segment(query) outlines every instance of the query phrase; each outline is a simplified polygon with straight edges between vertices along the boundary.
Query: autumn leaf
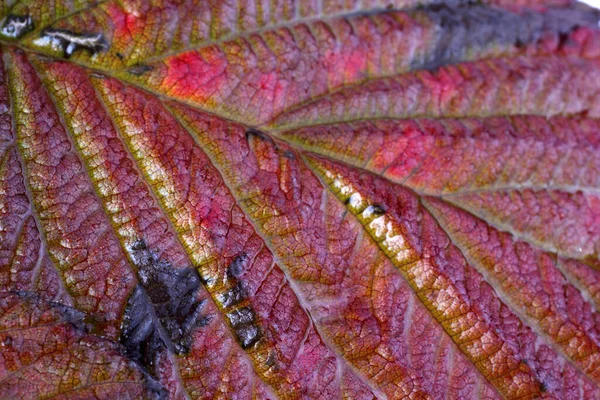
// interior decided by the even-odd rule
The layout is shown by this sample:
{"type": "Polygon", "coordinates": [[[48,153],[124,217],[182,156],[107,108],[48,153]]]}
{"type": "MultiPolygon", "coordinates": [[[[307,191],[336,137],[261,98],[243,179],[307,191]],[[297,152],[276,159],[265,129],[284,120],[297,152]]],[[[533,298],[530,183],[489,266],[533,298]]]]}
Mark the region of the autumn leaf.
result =
{"type": "Polygon", "coordinates": [[[0,211],[0,398],[305,399],[453,399],[600,398],[600,11],[566,0],[407,1],[285,0],[271,1],[3,0],[0,9],[0,211]]]}

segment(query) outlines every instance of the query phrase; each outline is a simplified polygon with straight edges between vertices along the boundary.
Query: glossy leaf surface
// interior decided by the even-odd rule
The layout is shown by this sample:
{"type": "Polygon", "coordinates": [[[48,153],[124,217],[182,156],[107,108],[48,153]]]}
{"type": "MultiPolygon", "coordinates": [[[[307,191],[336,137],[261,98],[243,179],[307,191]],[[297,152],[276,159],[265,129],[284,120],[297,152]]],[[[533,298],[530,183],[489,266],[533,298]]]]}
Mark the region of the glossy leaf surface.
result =
{"type": "Polygon", "coordinates": [[[600,13],[581,4],[562,1],[411,2],[278,0],[274,1],[14,1],[1,2],[0,153],[0,397],[238,399],[561,398],[598,398],[600,391],[600,13]]]}

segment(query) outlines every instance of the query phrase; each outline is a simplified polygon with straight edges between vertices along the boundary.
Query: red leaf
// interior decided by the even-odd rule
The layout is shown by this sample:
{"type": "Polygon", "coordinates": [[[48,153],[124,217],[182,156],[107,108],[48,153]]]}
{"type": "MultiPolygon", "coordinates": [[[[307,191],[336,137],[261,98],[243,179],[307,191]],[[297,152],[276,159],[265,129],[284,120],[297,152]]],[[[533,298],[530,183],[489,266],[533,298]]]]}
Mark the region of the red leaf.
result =
{"type": "Polygon", "coordinates": [[[0,79],[0,398],[323,398],[595,398],[600,396],[600,125],[600,12],[568,1],[419,2],[279,1],[108,1],[99,2],[19,1],[1,6],[0,42],[4,61],[0,79]]]}

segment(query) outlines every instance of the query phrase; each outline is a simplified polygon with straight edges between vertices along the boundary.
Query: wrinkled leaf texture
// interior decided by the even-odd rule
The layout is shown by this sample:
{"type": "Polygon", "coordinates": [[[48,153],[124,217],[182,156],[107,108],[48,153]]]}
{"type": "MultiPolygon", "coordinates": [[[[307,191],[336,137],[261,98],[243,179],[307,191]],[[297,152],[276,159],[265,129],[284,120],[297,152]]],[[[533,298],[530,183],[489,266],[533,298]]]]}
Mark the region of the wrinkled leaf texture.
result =
{"type": "Polygon", "coordinates": [[[294,0],[3,0],[0,38],[3,61],[0,74],[0,398],[340,399],[600,398],[600,39],[598,11],[567,0],[467,1],[294,0]]]}

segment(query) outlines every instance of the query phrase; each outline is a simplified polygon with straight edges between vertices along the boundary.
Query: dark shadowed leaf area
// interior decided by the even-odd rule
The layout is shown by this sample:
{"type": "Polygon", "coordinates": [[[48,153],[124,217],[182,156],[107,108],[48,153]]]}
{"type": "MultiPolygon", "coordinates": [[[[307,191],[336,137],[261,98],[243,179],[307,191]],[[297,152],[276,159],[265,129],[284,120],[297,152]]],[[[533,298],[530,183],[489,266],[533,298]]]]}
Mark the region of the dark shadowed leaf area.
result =
{"type": "Polygon", "coordinates": [[[597,399],[600,389],[600,11],[570,0],[467,1],[397,0],[234,0],[230,1],[130,0],[0,0],[0,305],[0,399],[502,399],[597,399]]]}

